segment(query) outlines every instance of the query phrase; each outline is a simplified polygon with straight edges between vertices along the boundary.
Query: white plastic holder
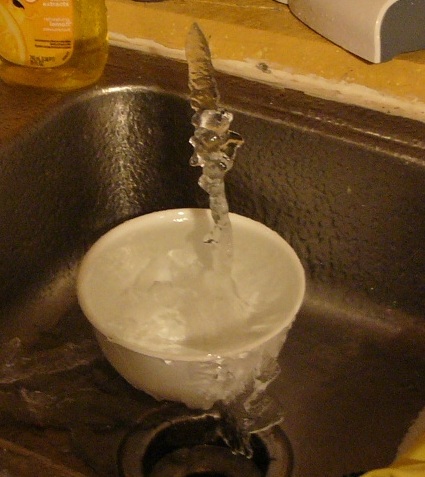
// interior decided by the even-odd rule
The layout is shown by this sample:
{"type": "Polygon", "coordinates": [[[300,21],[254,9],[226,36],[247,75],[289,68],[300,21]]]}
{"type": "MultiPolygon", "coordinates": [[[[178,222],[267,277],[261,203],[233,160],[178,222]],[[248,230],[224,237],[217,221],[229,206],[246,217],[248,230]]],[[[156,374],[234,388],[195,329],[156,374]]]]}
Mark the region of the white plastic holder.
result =
{"type": "Polygon", "coordinates": [[[378,63],[386,61],[401,53],[425,49],[425,0],[288,0],[289,7],[293,14],[304,23],[321,35],[354,54],[371,62],[378,63]]]}

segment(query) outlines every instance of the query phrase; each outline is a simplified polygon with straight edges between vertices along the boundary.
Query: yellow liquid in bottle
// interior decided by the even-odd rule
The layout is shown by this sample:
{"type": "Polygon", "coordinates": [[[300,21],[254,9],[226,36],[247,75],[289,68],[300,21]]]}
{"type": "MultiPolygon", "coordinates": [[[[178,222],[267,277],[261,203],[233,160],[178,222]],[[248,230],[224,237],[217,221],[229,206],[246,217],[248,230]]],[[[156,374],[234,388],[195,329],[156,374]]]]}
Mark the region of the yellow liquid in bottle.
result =
{"type": "Polygon", "coordinates": [[[104,0],[69,0],[69,2],[56,1],[46,2],[52,6],[50,11],[39,13],[40,9],[31,11],[35,3],[24,0],[15,1],[9,0],[0,0],[0,78],[7,83],[53,89],[64,91],[81,88],[96,82],[102,74],[106,63],[108,54],[106,8],[104,0]],[[60,30],[69,30],[68,35],[73,41],[57,39],[58,36],[50,38],[49,48],[36,48],[47,44],[49,40],[28,39],[25,35],[31,22],[39,22],[43,14],[44,30],[53,31],[52,35],[61,35],[60,30]],[[55,12],[55,5],[68,4],[71,20],[65,17],[66,10],[58,11],[58,18],[51,20],[55,12]],[[50,66],[54,61],[53,55],[63,53],[58,65],[50,66]],[[50,22],[47,27],[45,19],[50,22]],[[43,52],[37,56],[38,51],[43,52]]]}

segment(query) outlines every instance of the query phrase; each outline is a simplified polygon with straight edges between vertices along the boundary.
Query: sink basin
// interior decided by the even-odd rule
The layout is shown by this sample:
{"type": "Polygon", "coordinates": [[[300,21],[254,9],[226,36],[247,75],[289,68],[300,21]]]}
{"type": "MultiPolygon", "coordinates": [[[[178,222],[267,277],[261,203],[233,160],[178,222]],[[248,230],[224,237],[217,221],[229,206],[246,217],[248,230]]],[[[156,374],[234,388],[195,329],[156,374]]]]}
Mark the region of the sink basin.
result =
{"type": "MultiPolygon", "coordinates": [[[[306,299],[278,361],[282,370],[271,391],[286,412],[282,425],[294,450],[294,477],[336,477],[389,464],[406,430],[425,403],[425,124],[312,98],[218,74],[224,104],[236,115],[232,127],[246,139],[226,183],[231,211],[264,223],[285,238],[300,256],[307,274],[306,299]]],[[[205,194],[197,185],[199,169],[189,167],[192,112],[185,96],[185,65],[112,48],[110,63],[100,86],[74,94],[36,93],[0,86],[0,111],[7,127],[0,133],[0,326],[2,367],[0,371],[0,437],[46,460],[80,475],[114,476],[118,444],[131,426],[154,408],[164,406],[126,384],[103,359],[90,328],[77,305],[75,294],[76,269],[88,247],[105,232],[129,218],[163,209],[207,206],[205,194]]]]}

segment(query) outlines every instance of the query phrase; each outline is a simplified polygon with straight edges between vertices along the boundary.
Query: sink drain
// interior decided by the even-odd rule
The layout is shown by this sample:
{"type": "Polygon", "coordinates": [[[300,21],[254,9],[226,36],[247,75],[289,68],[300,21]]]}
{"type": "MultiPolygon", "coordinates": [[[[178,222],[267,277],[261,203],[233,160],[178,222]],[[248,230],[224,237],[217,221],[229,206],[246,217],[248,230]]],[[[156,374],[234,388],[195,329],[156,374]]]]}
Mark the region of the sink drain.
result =
{"type": "Polygon", "coordinates": [[[190,411],[185,408],[170,407],[151,414],[125,437],[120,447],[118,457],[120,477],[289,477],[292,470],[292,449],[286,436],[278,426],[251,436],[253,455],[252,459],[233,454],[222,438],[222,419],[218,411],[190,411]]]}

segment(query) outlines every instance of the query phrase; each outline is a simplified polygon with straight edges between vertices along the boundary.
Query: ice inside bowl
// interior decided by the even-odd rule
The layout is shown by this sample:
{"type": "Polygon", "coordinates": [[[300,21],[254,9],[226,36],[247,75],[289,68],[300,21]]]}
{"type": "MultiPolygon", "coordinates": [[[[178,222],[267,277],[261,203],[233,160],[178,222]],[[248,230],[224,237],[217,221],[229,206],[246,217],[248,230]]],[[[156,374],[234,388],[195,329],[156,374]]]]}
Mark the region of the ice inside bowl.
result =
{"type": "Polygon", "coordinates": [[[213,225],[209,209],[177,209],[156,212],[124,222],[101,237],[86,254],[80,268],[77,285],[80,307],[96,330],[97,338],[106,357],[122,376],[134,386],[157,398],[183,402],[190,407],[208,409],[217,401],[230,402],[275,361],[303,299],[305,287],[304,270],[296,254],[287,242],[265,225],[235,214],[230,214],[233,233],[233,254],[231,277],[217,276],[212,270],[212,245],[204,242],[213,225]]]}

